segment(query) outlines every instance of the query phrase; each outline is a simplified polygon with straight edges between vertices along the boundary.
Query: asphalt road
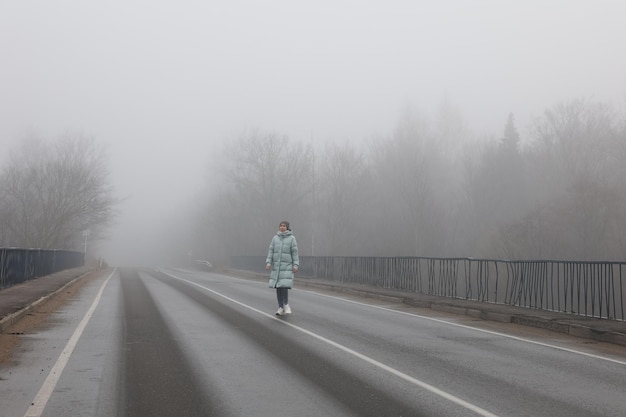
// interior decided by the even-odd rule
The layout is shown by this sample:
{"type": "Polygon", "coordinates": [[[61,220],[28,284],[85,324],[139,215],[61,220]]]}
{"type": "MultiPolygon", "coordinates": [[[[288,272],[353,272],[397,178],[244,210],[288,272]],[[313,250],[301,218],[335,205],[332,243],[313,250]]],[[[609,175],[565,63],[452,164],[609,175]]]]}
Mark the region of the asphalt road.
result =
{"type": "Polygon", "coordinates": [[[298,289],[290,291],[291,316],[275,317],[275,293],[262,282],[240,279],[212,273],[177,270],[121,269],[90,282],[73,301],[51,316],[47,329],[28,336],[13,366],[0,372],[0,416],[130,416],[225,416],[285,417],[298,416],[519,416],[582,417],[626,415],[626,348],[618,346],[607,352],[594,345],[581,345],[580,339],[539,330],[522,330],[512,325],[484,323],[469,318],[424,311],[381,300],[350,298],[298,289]]]}

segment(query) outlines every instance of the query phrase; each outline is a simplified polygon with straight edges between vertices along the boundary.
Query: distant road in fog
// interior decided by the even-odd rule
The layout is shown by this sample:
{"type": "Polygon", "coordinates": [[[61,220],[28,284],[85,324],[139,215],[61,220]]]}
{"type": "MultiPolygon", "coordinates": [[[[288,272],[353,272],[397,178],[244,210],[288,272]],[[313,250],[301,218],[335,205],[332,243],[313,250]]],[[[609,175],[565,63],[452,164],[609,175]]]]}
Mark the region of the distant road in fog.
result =
{"type": "Polygon", "coordinates": [[[466,325],[486,326],[472,318],[452,316],[424,317],[422,311],[369,299],[343,299],[331,295],[296,289],[290,292],[291,317],[275,317],[275,293],[264,283],[234,278],[214,273],[177,270],[120,269],[89,284],[77,299],[55,315],[55,326],[29,338],[13,372],[12,390],[0,390],[1,416],[122,416],[133,417],[228,416],[283,417],[304,416],[433,416],[588,417],[625,416],[626,348],[618,347],[609,357],[588,345],[583,353],[577,340],[536,330],[523,339],[516,337],[514,325],[488,324],[494,332],[466,325]],[[69,355],[60,353],[72,340],[76,343],[69,355]],[[54,364],[60,376],[49,378],[54,364]]]}

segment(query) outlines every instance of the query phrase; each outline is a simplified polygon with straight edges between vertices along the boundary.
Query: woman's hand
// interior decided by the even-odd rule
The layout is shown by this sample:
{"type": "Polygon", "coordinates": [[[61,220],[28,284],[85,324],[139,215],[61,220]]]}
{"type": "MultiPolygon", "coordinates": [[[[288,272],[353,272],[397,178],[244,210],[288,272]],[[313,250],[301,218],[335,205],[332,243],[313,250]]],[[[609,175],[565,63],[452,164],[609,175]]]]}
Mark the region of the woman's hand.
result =
{"type": "Polygon", "coordinates": [[[293,266],[292,272],[293,271],[295,274],[298,270],[298,266],[293,266]]]}
{"type": "Polygon", "coordinates": [[[266,270],[269,271],[271,267],[271,264],[269,263],[267,263],[265,267],[266,270]]]}

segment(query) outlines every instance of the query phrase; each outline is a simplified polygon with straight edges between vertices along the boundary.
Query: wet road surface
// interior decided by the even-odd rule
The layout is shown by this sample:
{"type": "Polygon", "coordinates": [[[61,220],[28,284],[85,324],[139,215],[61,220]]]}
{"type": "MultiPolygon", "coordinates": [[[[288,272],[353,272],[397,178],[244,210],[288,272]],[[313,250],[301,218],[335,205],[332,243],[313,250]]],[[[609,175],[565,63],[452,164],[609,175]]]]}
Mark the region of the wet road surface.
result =
{"type": "Polygon", "coordinates": [[[177,270],[120,269],[89,284],[73,302],[51,316],[47,329],[28,336],[16,362],[0,372],[0,416],[387,416],[625,416],[626,348],[583,343],[578,339],[535,330],[519,335],[520,330],[509,324],[477,323],[466,317],[424,312],[387,302],[340,297],[298,289],[290,291],[291,316],[275,317],[275,294],[266,284],[212,273],[177,270]]]}

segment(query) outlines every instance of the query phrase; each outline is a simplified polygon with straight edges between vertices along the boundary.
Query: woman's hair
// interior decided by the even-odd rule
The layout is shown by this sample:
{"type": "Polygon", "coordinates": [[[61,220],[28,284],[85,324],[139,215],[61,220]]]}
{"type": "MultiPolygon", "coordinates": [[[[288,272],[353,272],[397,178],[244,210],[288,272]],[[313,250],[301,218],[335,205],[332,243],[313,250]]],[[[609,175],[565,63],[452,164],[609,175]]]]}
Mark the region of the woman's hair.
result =
{"type": "Polygon", "coordinates": [[[288,230],[292,230],[290,229],[290,225],[289,221],[282,221],[278,224],[280,225],[285,224],[287,229],[288,230]]]}

